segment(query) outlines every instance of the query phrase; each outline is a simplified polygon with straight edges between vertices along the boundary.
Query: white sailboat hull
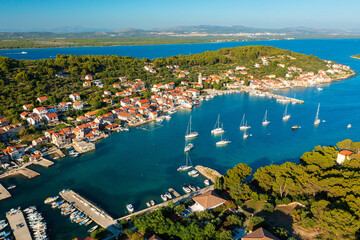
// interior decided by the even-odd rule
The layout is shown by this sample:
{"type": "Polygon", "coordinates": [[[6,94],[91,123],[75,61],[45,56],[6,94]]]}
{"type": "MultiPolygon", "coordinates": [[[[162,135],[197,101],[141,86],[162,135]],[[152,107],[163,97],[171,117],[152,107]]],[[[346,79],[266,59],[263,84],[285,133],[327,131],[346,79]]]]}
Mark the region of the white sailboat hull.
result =
{"type": "Polygon", "coordinates": [[[217,144],[215,145],[219,146],[223,146],[228,144],[232,142],[228,140],[222,140],[215,143],[217,144]]]}
{"type": "Polygon", "coordinates": [[[221,128],[215,128],[217,129],[213,129],[211,132],[211,134],[216,135],[223,134],[225,131],[221,128]]]}
{"type": "Polygon", "coordinates": [[[263,121],[262,124],[263,126],[267,126],[270,122],[271,121],[263,121]]]}
{"type": "Polygon", "coordinates": [[[240,130],[247,130],[251,128],[250,126],[240,126],[240,130]]]}
{"type": "Polygon", "coordinates": [[[197,137],[199,134],[197,132],[193,132],[188,134],[185,136],[185,139],[188,139],[197,137]]]}
{"type": "Polygon", "coordinates": [[[285,115],[282,119],[285,121],[289,120],[291,116],[292,115],[285,115]]]}

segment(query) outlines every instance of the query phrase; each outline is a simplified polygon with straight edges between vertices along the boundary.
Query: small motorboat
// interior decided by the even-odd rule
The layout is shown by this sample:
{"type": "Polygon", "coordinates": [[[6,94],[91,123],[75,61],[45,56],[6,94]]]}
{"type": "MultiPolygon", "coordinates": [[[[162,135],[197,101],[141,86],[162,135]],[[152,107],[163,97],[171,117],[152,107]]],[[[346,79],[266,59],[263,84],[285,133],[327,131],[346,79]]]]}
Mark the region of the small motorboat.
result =
{"type": "Polygon", "coordinates": [[[166,192],[164,195],[168,198],[166,199],[172,199],[172,196],[170,192],[166,192]]]}
{"type": "Polygon", "coordinates": [[[163,201],[167,201],[168,199],[166,195],[165,194],[161,194],[161,197],[163,201]]]}
{"type": "Polygon", "coordinates": [[[207,186],[211,185],[210,184],[210,182],[207,178],[205,181],[204,179],[204,184],[207,186]]]}
{"type": "Polygon", "coordinates": [[[189,187],[185,186],[181,187],[183,188],[184,192],[189,193],[191,192],[191,189],[189,187]]]}
{"type": "Polygon", "coordinates": [[[353,126],[350,124],[348,124],[347,127],[349,129],[353,126]]]}
{"type": "Polygon", "coordinates": [[[301,128],[301,126],[295,125],[296,126],[292,126],[291,129],[294,130],[299,130],[297,129],[301,128]]]}
{"type": "Polygon", "coordinates": [[[126,207],[129,212],[132,213],[134,212],[134,209],[132,204],[127,204],[126,207]]]}
{"type": "Polygon", "coordinates": [[[155,201],[154,200],[150,200],[150,202],[151,206],[155,206],[155,201]]]}

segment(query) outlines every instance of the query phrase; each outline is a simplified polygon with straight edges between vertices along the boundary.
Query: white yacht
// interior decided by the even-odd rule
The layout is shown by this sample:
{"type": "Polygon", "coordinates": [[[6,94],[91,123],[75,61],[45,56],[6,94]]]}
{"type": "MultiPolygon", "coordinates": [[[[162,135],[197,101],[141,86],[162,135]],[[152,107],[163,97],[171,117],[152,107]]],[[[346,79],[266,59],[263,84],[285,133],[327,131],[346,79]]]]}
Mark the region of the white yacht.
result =
{"type": "Polygon", "coordinates": [[[213,130],[211,130],[211,134],[218,135],[218,134],[222,134],[226,131],[224,131],[222,125],[220,128],[220,114],[218,114],[218,117],[213,130]]]}
{"type": "Polygon", "coordinates": [[[320,87],[317,87],[318,92],[319,91],[322,91],[324,89],[320,87]]]}
{"type": "Polygon", "coordinates": [[[321,122],[318,116],[319,116],[319,112],[320,104],[319,102],[318,107],[315,119],[314,124],[316,126],[318,126],[320,123],[321,122]]]}
{"type": "Polygon", "coordinates": [[[187,152],[193,149],[194,145],[191,143],[190,143],[186,145],[184,149],[184,152],[187,152]]]}
{"type": "Polygon", "coordinates": [[[21,54],[27,54],[27,52],[26,51],[22,51],[21,54]]]}
{"type": "Polygon", "coordinates": [[[184,192],[189,193],[191,192],[191,190],[188,186],[184,186],[182,187],[184,191],[184,192]]]}
{"type": "Polygon", "coordinates": [[[267,110],[266,110],[263,121],[262,120],[262,125],[265,126],[266,126],[271,122],[267,120],[267,110]]]}
{"type": "Polygon", "coordinates": [[[347,127],[349,129],[353,126],[350,124],[348,124],[347,127]]]}
{"type": "Polygon", "coordinates": [[[198,174],[198,171],[196,170],[191,170],[193,171],[189,171],[188,174],[190,176],[192,176],[198,174]]]}
{"type": "Polygon", "coordinates": [[[250,128],[251,128],[251,127],[247,125],[247,121],[245,121],[245,114],[243,114],[243,116],[240,126],[240,130],[246,130],[250,128]]]}
{"type": "Polygon", "coordinates": [[[191,115],[190,118],[186,133],[185,138],[186,139],[194,138],[198,136],[199,134],[196,132],[192,132],[191,127],[191,115]]]}
{"type": "Polygon", "coordinates": [[[287,109],[288,105],[286,105],[286,106],[283,117],[283,119],[282,117],[283,121],[286,121],[290,119],[291,115],[287,113],[287,109]]]}
{"type": "Polygon", "coordinates": [[[134,209],[132,204],[127,204],[126,207],[129,212],[132,213],[134,212],[134,209]]]}
{"type": "Polygon", "coordinates": [[[191,161],[190,156],[189,158],[188,153],[186,153],[186,164],[182,166],[181,166],[176,170],[181,171],[185,171],[191,169],[193,167],[191,161]]]}
{"type": "Polygon", "coordinates": [[[166,195],[165,194],[161,194],[161,198],[163,201],[167,201],[168,199],[166,195]]]}
{"type": "Polygon", "coordinates": [[[221,140],[217,142],[216,141],[216,146],[223,146],[228,144],[232,142],[231,141],[226,139],[223,139],[222,136],[224,135],[221,135],[221,140]]]}
{"type": "Polygon", "coordinates": [[[166,192],[164,195],[168,198],[166,199],[172,199],[172,196],[170,192],[166,192]]]}
{"type": "Polygon", "coordinates": [[[95,225],[95,226],[89,229],[88,232],[90,233],[94,231],[98,228],[98,225],[95,225]]]}

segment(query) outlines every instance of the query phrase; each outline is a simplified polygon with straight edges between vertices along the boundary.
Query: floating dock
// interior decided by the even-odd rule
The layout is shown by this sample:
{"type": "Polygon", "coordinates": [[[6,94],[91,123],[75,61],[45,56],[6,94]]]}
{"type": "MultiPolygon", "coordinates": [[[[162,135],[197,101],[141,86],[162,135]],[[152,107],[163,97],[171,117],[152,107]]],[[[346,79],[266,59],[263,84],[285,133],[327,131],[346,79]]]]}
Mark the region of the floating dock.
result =
{"type": "Polygon", "coordinates": [[[73,203],[73,206],[83,213],[85,214],[96,223],[103,228],[107,229],[115,235],[120,233],[120,231],[115,227],[116,221],[109,215],[104,211],[95,205],[72,190],[67,190],[69,191],[62,191],[59,193],[62,198],[68,202],[73,203]]]}
{"type": "MultiPolygon", "coordinates": [[[[195,191],[197,192],[192,192],[187,194],[170,200],[156,205],[133,213],[126,216],[121,217],[116,220],[119,222],[123,220],[127,220],[131,218],[133,216],[135,216],[151,212],[161,207],[167,206],[169,202],[173,202],[175,204],[180,201],[189,199],[194,197],[205,193],[214,189],[214,186],[212,185],[202,189],[195,191]]],[[[170,189],[172,189],[171,187],[169,190],[170,193],[170,189]]],[[[181,195],[177,193],[178,192],[175,192],[179,195],[181,195]]]]}
{"type": "Polygon", "coordinates": [[[23,214],[21,210],[18,210],[10,213],[9,211],[6,215],[6,219],[7,218],[13,232],[16,240],[32,240],[32,238],[28,227],[23,214]]]}
{"type": "Polygon", "coordinates": [[[11,196],[11,195],[4,186],[0,184],[0,200],[7,199],[5,198],[10,198],[11,196]]]}

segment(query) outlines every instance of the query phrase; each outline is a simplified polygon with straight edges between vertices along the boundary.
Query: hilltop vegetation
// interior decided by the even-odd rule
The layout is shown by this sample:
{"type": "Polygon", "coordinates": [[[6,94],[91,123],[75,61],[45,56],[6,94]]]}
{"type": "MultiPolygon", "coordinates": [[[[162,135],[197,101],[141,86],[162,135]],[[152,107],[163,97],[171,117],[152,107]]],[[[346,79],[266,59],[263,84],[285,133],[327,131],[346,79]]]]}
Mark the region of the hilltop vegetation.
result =
{"type": "Polygon", "coordinates": [[[255,62],[259,62],[261,56],[277,56],[282,55],[281,62],[287,65],[295,65],[302,68],[306,71],[312,71],[316,73],[319,69],[326,69],[326,63],[317,57],[300,54],[289,51],[267,46],[245,46],[247,47],[228,48],[191,55],[182,55],[152,60],[118,56],[90,56],[57,55],[55,59],[31,60],[16,60],[0,56],[0,116],[6,116],[11,123],[18,122],[22,105],[31,103],[38,107],[36,97],[47,95],[50,104],[54,104],[64,101],[68,101],[68,95],[76,92],[95,109],[102,107],[102,90],[108,90],[114,93],[121,90],[112,88],[111,84],[119,82],[119,76],[126,76],[128,80],[141,79],[149,86],[161,82],[165,83],[173,82],[178,86],[181,80],[168,69],[165,65],[180,65],[181,69],[190,71],[187,81],[197,81],[197,76],[199,72],[207,74],[216,74],[224,70],[234,68],[238,65],[249,66],[248,74],[253,74],[255,78],[260,78],[270,74],[285,75],[286,70],[278,66],[280,59],[274,58],[270,64],[259,69],[251,68],[255,62]],[[100,91],[97,87],[87,88],[83,87],[83,77],[87,74],[92,74],[94,78],[104,81],[104,88],[100,91]],[[144,70],[146,64],[150,64],[156,67],[156,75],[144,70]],[[67,77],[56,77],[59,72],[67,73],[67,77]]]}

